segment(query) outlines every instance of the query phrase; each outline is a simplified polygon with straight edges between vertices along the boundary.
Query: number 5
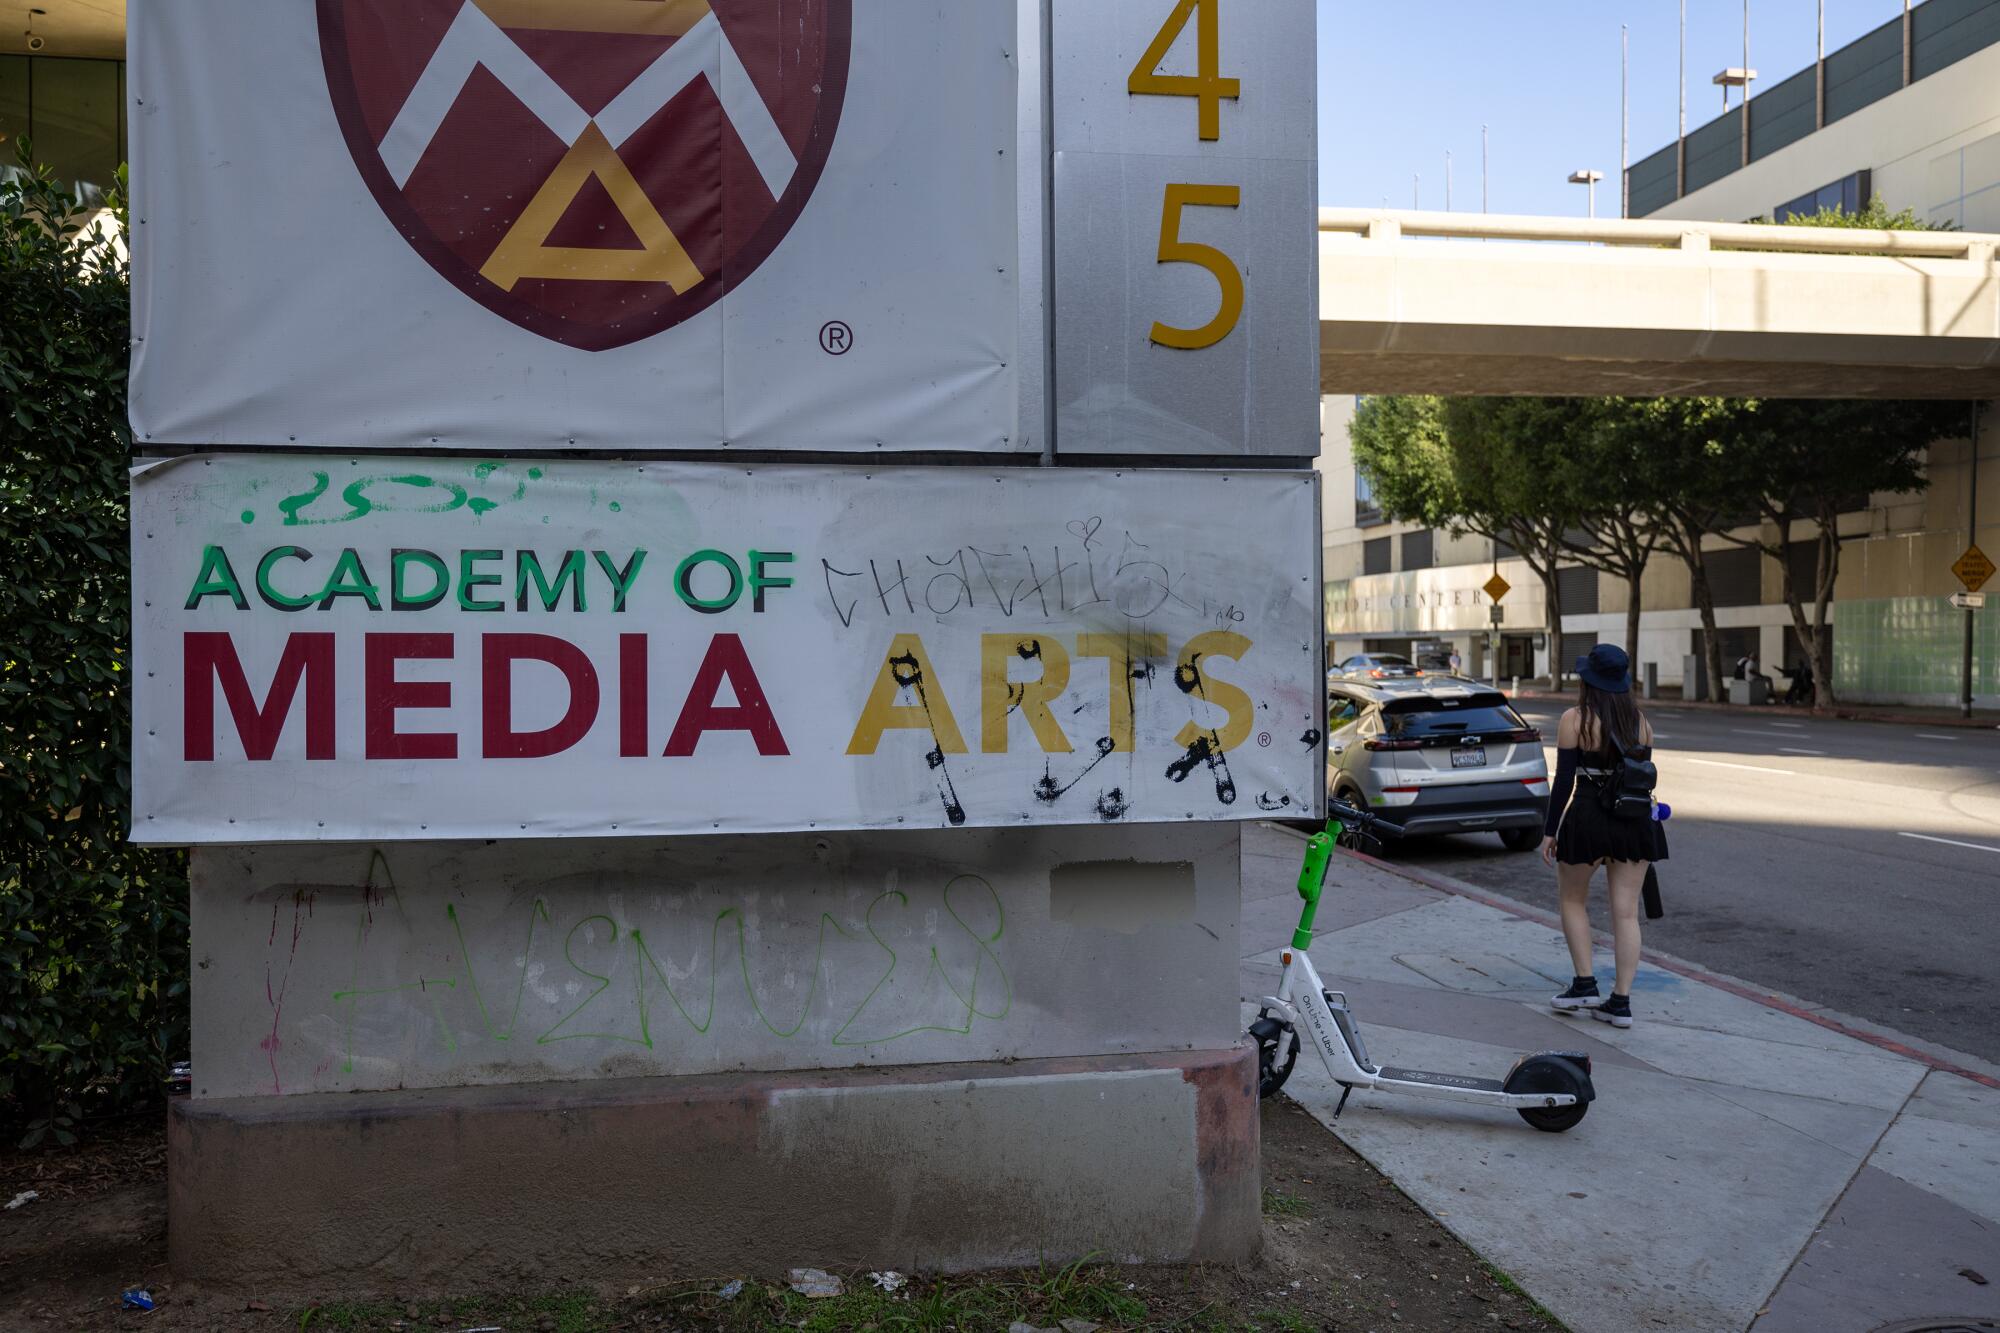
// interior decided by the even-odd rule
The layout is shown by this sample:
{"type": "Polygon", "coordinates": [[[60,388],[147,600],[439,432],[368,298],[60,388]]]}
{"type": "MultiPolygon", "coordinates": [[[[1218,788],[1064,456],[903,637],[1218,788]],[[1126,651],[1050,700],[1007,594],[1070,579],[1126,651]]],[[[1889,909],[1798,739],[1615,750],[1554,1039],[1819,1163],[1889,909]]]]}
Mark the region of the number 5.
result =
{"type": "Polygon", "coordinates": [[[1224,252],[1204,244],[1180,241],[1178,234],[1182,209],[1188,205],[1236,208],[1240,203],[1240,187],[1232,185],[1169,184],[1165,187],[1158,256],[1159,263],[1181,262],[1197,264],[1212,273],[1220,287],[1220,305],[1213,319],[1198,329],[1182,329],[1156,321],[1150,331],[1150,340],[1163,346],[1192,350],[1211,347],[1227,336],[1239,322],[1245,297],[1242,276],[1234,263],[1224,252]]]}

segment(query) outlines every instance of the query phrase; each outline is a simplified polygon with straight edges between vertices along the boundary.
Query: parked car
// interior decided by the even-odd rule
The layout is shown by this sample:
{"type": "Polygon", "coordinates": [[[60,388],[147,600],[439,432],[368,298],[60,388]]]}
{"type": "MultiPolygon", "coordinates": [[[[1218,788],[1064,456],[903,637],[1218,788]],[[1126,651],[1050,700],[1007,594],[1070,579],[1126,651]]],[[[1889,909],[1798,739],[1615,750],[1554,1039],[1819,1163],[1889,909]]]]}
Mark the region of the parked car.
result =
{"type": "Polygon", "coordinates": [[[1399,655],[1382,653],[1358,654],[1345,659],[1329,672],[1329,680],[1377,680],[1421,677],[1426,673],[1408,658],[1399,655]]]}
{"type": "Polygon", "coordinates": [[[1509,850],[1526,851],[1539,845],[1550,796],[1549,774],[1540,732],[1523,719],[1500,691],[1455,678],[1374,682],[1333,680],[1328,685],[1327,778],[1329,796],[1368,809],[1387,822],[1395,836],[1495,832],[1509,850]]]}

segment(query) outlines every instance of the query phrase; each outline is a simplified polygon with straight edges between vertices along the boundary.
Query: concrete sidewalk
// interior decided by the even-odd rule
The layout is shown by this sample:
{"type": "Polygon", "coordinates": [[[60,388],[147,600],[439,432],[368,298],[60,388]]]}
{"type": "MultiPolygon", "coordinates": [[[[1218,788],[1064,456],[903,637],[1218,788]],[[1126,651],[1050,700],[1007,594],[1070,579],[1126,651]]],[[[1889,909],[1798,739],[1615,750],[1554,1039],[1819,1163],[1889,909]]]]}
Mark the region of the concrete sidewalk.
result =
{"type": "MultiPolygon", "coordinates": [[[[1375,1061],[1452,1073],[1500,1077],[1519,1054],[1552,1048],[1589,1051],[1599,1098],[1582,1124],[1563,1135],[1539,1133],[1508,1112],[1358,1091],[1334,1124],[1338,1089],[1309,1045],[1286,1090],[1420,1204],[1580,1333],[1647,1329],[1863,1333],[1895,1320],[1948,1316],[2000,1319],[2000,1071],[1969,1056],[1913,1051],[1906,1039],[1865,1040],[1868,1024],[1839,1017],[1844,1033],[1757,998],[1753,986],[1643,964],[1634,991],[1634,1028],[1553,1015],[1546,999],[1567,982],[1571,964],[1553,924],[1342,856],[1331,870],[1312,957],[1329,986],[1347,991],[1375,1061]]],[[[1276,981],[1279,954],[1297,920],[1298,835],[1271,826],[1248,826],[1244,851],[1242,992],[1247,1018],[1276,981]]],[[[1610,979],[1608,948],[1599,948],[1598,975],[1610,979]]]]}

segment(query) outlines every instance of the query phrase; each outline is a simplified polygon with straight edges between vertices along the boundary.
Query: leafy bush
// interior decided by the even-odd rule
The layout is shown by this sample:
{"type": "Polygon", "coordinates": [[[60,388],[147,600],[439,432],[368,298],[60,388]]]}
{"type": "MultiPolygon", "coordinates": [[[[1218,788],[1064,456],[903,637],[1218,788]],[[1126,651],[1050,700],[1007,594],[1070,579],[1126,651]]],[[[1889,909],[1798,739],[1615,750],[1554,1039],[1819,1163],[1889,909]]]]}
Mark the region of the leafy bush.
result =
{"type": "Polygon", "coordinates": [[[81,222],[83,204],[44,171],[33,171],[23,142],[20,171],[0,182],[0,600],[0,1114],[26,1132],[22,1143],[70,1142],[83,1115],[155,1099],[163,1090],[167,1064],[186,1050],[188,952],[186,858],[182,852],[135,848],[126,842],[130,792],[127,669],[130,625],[126,389],[129,330],[129,269],[109,227],[81,222]]]}

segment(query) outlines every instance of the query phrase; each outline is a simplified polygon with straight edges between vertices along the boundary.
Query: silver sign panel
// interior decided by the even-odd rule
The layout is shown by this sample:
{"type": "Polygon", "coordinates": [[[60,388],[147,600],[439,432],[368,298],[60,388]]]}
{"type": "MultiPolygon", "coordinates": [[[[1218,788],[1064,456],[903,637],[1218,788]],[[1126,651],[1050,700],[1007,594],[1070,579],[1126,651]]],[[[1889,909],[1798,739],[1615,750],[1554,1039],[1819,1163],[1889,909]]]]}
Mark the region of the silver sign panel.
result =
{"type": "Polygon", "coordinates": [[[1312,0],[1055,0],[1052,139],[1054,154],[1054,355],[1058,445],[1064,454],[1306,457],[1318,452],[1315,22],[1312,0]]]}

